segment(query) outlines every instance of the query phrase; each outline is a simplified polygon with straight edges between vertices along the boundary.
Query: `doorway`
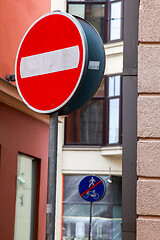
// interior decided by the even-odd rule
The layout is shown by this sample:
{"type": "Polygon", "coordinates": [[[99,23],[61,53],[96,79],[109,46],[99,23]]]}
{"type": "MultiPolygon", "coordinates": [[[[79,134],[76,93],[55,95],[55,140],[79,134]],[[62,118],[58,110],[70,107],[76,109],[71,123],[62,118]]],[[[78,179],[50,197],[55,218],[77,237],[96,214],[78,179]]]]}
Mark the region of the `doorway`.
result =
{"type": "Polygon", "coordinates": [[[17,178],[16,204],[15,221],[14,240],[35,240],[35,231],[36,213],[36,209],[37,177],[37,172],[38,160],[21,154],[19,154],[18,157],[17,178]]]}

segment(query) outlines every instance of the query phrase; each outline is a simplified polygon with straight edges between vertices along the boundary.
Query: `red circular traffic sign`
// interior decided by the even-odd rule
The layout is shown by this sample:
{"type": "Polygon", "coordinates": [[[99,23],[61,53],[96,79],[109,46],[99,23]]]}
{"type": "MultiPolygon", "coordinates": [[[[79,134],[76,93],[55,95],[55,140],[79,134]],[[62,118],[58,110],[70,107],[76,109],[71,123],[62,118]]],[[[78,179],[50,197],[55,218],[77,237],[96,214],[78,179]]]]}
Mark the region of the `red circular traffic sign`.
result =
{"type": "Polygon", "coordinates": [[[63,107],[72,97],[80,84],[84,71],[87,57],[86,42],[86,38],[83,29],[77,20],[69,14],[58,12],[53,12],[43,16],[33,23],[24,36],[20,44],[17,55],[15,67],[15,74],[18,91],[24,102],[28,107],[37,112],[42,113],[49,113],[57,111],[63,107]]]}

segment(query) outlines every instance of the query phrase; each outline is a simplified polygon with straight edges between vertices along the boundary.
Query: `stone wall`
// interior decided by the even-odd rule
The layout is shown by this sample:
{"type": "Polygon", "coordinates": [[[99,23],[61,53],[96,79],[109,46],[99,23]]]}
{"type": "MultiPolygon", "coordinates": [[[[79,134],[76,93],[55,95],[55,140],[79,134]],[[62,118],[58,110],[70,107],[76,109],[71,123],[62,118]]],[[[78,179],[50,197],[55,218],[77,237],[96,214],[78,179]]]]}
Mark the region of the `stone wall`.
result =
{"type": "Polygon", "coordinates": [[[139,140],[137,144],[137,173],[138,177],[137,186],[137,240],[143,240],[147,239],[152,240],[156,240],[160,239],[160,166],[160,13],[160,0],[155,0],[151,1],[145,0],[140,0],[139,19],[139,36],[138,59],[138,136],[139,140]]]}

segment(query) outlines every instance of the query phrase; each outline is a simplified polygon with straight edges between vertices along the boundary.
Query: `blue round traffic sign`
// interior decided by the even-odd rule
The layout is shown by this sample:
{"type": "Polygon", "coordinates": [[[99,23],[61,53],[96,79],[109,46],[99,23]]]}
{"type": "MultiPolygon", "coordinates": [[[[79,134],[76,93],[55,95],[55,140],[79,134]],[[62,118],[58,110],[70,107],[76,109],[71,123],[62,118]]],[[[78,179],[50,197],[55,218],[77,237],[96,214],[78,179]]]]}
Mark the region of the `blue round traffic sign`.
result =
{"type": "Polygon", "coordinates": [[[99,176],[89,175],[91,176],[87,176],[82,179],[79,185],[79,193],[81,197],[85,200],[89,202],[94,202],[102,199],[105,194],[106,189],[105,187],[105,183],[102,178],[98,177],[99,176]]]}

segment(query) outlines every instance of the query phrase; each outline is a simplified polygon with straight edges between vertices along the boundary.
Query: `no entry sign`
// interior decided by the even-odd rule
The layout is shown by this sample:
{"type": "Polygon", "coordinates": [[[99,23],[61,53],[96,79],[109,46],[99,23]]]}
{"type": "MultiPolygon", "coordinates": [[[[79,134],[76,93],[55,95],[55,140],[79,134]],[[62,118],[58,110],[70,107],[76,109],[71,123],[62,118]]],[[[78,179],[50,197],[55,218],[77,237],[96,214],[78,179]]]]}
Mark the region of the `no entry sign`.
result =
{"type": "Polygon", "coordinates": [[[103,76],[105,65],[105,53],[103,43],[98,33],[90,23],[81,18],[57,11],[47,14],[43,16],[33,23],[24,36],[20,44],[17,54],[15,68],[15,75],[18,91],[25,104],[34,111],[47,114],[58,111],[58,115],[65,115],[81,107],[86,101],[92,97],[97,90],[101,82],[103,76]]]}
{"type": "Polygon", "coordinates": [[[39,18],[28,30],[21,41],[17,55],[15,69],[16,81],[18,90],[23,100],[27,105],[28,107],[37,112],[42,113],[51,113],[60,109],[71,99],[79,85],[85,68],[87,55],[86,42],[86,38],[83,29],[77,20],[69,14],[58,12],[53,12],[39,18]]]}

